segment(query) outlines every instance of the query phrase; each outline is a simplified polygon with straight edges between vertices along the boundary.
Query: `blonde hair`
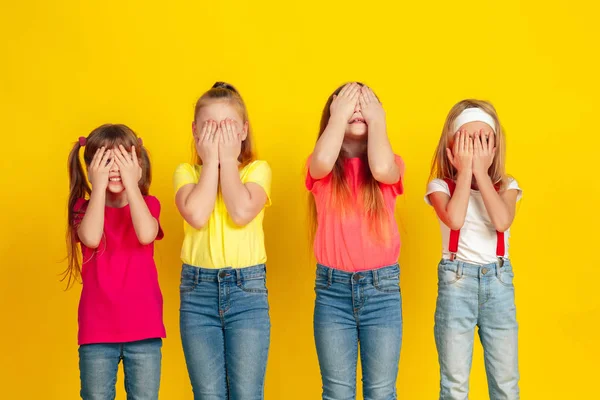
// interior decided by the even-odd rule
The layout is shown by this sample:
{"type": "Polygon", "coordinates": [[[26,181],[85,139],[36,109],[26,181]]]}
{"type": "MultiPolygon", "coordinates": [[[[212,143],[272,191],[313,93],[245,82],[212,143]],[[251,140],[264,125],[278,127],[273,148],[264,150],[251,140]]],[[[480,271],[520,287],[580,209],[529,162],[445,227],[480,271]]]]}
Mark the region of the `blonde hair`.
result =
{"type": "Polygon", "coordinates": [[[488,171],[488,173],[494,185],[503,188],[506,186],[507,180],[505,169],[506,146],[504,132],[499,120],[496,110],[492,104],[486,101],[473,99],[467,99],[459,102],[452,107],[446,118],[438,146],[434,155],[431,166],[430,179],[447,179],[456,180],[457,172],[450,162],[447,155],[446,149],[450,147],[450,142],[454,135],[453,126],[455,120],[465,109],[472,108],[479,108],[484,111],[492,117],[496,126],[495,140],[496,152],[493,162],[488,171]]]}

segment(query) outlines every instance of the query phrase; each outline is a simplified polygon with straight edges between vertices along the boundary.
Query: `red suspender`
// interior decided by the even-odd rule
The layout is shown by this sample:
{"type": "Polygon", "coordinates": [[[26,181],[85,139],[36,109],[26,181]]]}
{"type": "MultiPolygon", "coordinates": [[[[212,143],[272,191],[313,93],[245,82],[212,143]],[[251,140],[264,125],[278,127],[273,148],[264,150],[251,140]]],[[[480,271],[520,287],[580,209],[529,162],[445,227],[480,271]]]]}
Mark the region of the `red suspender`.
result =
{"type": "MultiPolygon", "coordinates": [[[[448,249],[451,254],[451,259],[454,260],[456,254],[458,249],[458,245],[460,236],[460,230],[451,230],[450,234],[449,245],[448,249]]],[[[496,253],[497,257],[504,257],[505,253],[505,237],[504,232],[497,231],[497,244],[496,253]]],[[[450,193],[450,197],[452,197],[456,188],[456,184],[453,180],[449,179],[443,179],[447,184],[449,188],[450,193]]],[[[499,191],[499,186],[496,186],[496,190],[499,191]]]]}

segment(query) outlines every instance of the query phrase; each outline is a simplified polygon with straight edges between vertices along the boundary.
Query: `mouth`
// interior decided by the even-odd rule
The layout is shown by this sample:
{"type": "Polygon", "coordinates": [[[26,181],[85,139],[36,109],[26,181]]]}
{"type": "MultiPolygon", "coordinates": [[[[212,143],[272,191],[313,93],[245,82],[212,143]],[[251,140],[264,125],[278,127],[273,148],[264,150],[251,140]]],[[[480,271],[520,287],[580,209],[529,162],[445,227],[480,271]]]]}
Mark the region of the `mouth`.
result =
{"type": "Polygon", "coordinates": [[[349,121],[349,124],[365,124],[365,120],[363,118],[357,117],[358,118],[354,118],[349,121]]]}
{"type": "Polygon", "coordinates": [[[109,180],[111,182],[121,182],[121,178],[119,177],[110,177],[109,180]]]}

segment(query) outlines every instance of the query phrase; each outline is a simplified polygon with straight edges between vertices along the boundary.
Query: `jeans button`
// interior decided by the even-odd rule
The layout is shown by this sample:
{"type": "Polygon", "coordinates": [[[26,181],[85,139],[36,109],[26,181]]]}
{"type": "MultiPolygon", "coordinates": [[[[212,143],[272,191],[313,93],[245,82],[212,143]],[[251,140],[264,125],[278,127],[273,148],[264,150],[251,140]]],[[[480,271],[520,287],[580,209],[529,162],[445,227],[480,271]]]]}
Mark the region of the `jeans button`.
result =
{"type": "Polygon", "coordinates": [[[353,279],[354,279],[355,282],[358,282],[360,280],[361,276],[359,275],[354,275],[353,279]]]}
{"type": "Polygon", "coordinates": [[[482,271],[483,274],[485,275],[488,271],[488,269],[487,268],[483,268],[482,271]]]}
{"type": "Polygon", "coordinates": [[[225,278],[227,274],[226,271],[222,271],[219,273],[219,277],[221,278],[225,278]]]}

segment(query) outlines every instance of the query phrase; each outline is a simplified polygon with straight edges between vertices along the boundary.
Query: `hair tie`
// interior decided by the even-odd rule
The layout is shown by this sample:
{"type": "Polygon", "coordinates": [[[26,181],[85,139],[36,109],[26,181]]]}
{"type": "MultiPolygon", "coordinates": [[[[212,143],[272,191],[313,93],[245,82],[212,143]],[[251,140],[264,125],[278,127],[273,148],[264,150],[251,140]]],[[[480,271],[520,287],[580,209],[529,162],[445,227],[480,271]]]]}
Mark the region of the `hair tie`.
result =
{"type": "Polygon", "coordinates": [[[143,141],[141,137],[138,137],[138,142],[140,146],[143,146],[143,141]]]}
{"type": "Polygon", "coordinates": [[[86,137],[81,136],[78,140],[81,147],[84,147],[86,145],[87,139],[86,137]]]}
{"type": "Polygon", "coordinates": [[[462,111],[462,112],[455,120],[453,126],[453,135],[465,124],[471,122],[482,122],[488,124],[496,134],[497,128],[495,122],[492,116],[480,108],[476,107],[468,108],[462,111]]]}

